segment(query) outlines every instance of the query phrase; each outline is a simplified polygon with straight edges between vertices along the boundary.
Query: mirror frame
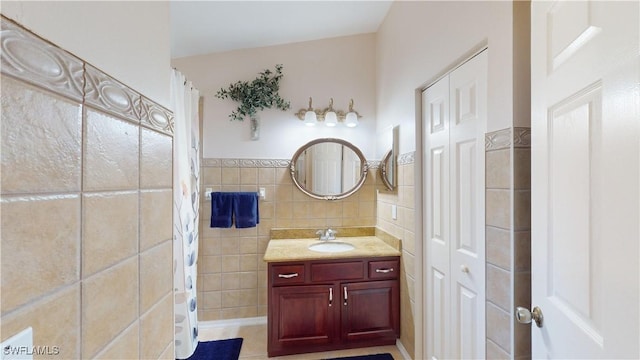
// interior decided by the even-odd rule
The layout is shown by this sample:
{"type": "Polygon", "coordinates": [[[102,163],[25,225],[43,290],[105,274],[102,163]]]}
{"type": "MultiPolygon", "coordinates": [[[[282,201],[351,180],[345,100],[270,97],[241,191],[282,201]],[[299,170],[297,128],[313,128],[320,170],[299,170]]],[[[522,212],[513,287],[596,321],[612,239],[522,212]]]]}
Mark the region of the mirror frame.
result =
{"type": "Polygon", "coordinates": [[[369,166],[361,150],[352,144],[344,140],[335,138],[320,138],[311,141],[300,147],[293,156],[289,164],[290,175],[295,186],[301,191],[307,195],[315,199],[326,200],[340,200],[352,195],[360,189],[366,180],[369,168],[369,166]],[[303,187],[298,181],[295,175],[296,171],[296,163],[301,154],[313,145],[326,142],[331,142],[340,144],[349,148],[357,155],[361,162],[360,173],[360,179],[354,187],[347,191],[340,194],[332,195],[324,195],[315,193],[303,187]]]}
{"type": "Polygon", "coordinates": [[[398,186],[398,158],[399,150],[398,152],[399,136],[399,125],[395,125],[389,130],[385,131],[385,134],[390,134],[391,148],[383,156],[379,166],[379,175],[383,184],[388,191],[395,191],[398,186]],[[391,178],[389,175],[391,172],[391,178]]]}
{"type": "MultiPolygon", "coordinates": [[[[397,180],[397,170],[393,172],[393,182],[389,181],[388,174],[387,163],[391,160],[394,155],[393,150],[389,150],[383,157],[382,161],[380,163],[380,168],[379,166],[380,171],[381,179],[383,183],[388,190],[393,190],[396,188],[397,180]]],[[[391,165],[392,166],[396,165],[393,162],[391,165]]]]}

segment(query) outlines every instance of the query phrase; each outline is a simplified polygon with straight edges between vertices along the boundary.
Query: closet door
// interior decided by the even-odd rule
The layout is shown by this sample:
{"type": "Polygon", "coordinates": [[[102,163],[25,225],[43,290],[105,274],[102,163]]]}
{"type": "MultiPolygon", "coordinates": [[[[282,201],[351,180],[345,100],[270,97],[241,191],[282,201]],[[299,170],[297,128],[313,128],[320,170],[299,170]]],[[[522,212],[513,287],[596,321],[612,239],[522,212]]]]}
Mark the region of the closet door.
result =
{"type": "Polygon", "coordinates": [[[485,358],[485,206],[485,148],[487,88],[487,56],[485,51],[451,72],[449,79],[450,107],[450,211],[451,257],[450,261],[452,285],[452,320],[453,340],[451,357],[459,359],[485,358]]]}
{"type": "Polygon", "coordinates": [[[485,354],[485,287],[484,202],[484,136],[486,129],[487,56],[485,51],[454,70],[423,92],[425,161],[424,172],[426,201],[427,273],[427,350],[430,358],[483,358],[485,354]]]}
{"type": "Polygon", "coordinates": [[[423,128],[426,134],[423,158],[426,163],[423,167],[423,177],[425,185],[424,193],[427,199],[424,211],[426,229],[427,271],[424,277],[426,282],[427,296],[426,312],[428,324],[426,333],[427,339],[426,347],[430,359],[445,359],[452,358],[450,351],[451,344],[450,333],[451,326],[450,321],[451,303],[450,292],[450,258],[449,203],[449,80],[448,75],[430,87],[423,92],[423,128]]]}

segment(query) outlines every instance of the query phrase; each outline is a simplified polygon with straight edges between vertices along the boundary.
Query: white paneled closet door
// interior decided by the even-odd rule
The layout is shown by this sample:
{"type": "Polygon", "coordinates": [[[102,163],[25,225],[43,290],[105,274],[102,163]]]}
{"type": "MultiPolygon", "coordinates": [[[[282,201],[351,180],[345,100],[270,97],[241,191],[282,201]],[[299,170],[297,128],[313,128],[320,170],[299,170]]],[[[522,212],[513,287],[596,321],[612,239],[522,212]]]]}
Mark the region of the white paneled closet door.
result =
{"type": "Polygon", "coordinates": [[[454,70],[424,91],[422,95],[424,160],[423,168],[424,190],[426,201],[423,211],[425,217],[426,301],[427,330],[426,335],[426,349],[430,359],[465,358],[485,358],[485,262],[484,219],[485,163],[484,136],[486,132],[487,74],[487,51],[485,50],[454,70]]]}
{"type": "Polygon", "coordinates": [[[447,76],[436,83],[423,92],[423,121],[425,132],[425,153],[423,157],[425,162],[423,178],[426,187],[423,192],[427,197],[426,208],[423,212],[426,216],[426,252],[427,274],[423,277],[426,281],[427,297],[427,303],[426,310],[428,327],[426,333],[429,358],[436,359],[444,359],[452,357],[450,353],[451,343],[450,335],[451,323],[450,236],[450,227],[449,170],[450,166],[449,157],[449,77],[447,76]]]}

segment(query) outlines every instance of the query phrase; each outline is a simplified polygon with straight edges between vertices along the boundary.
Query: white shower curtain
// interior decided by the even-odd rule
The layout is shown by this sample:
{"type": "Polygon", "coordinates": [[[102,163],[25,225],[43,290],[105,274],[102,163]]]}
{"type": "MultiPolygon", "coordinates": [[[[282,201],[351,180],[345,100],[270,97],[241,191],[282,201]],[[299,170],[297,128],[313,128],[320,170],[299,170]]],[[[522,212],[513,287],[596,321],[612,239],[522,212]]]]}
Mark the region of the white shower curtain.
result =
{"type": "Polygon", "coordinates": [[[174,69],[172,73],[171,84],[171,93],[174,112],[174,156],[173,160],[174,184],[174,208],[173,212],[174,224],[173,236],[174,242],[174,287],[175,295],[174,299],[175,329],[175,358],[184,359],[193,354],[198,342],[196,285],[198,249],[199,195],[199,115],[198,111],[199,91],[192,86],[181,73],[174,69]]]}

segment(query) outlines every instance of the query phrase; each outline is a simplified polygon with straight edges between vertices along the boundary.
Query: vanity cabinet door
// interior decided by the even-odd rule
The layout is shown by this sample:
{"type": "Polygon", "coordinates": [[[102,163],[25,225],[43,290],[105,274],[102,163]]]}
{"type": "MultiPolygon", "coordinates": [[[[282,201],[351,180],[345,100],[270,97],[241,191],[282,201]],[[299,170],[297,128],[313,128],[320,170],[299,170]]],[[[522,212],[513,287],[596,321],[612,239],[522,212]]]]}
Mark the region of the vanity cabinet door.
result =
{"type": "Polygon", "coordinates": [[[339,340],[339,323],[338,319],[340,304],[336,286],[326,285],[303,285],[299,286],[271,287],[271,294],[269,314],[269,356],[274,356],[291,353],[295,348],[304,349],[309,347],[325,345],[339,340]]]}
{"type": "Polygon", "coordinates": [[[390,344],[394,344],[399,334],[399,289],[397,279],[387,281],[376,281],[341,284],[342,319],[341,334],[343,341],[356,342],[365,342],[374,339],[378,345],[381,341],[390,344]]]}

